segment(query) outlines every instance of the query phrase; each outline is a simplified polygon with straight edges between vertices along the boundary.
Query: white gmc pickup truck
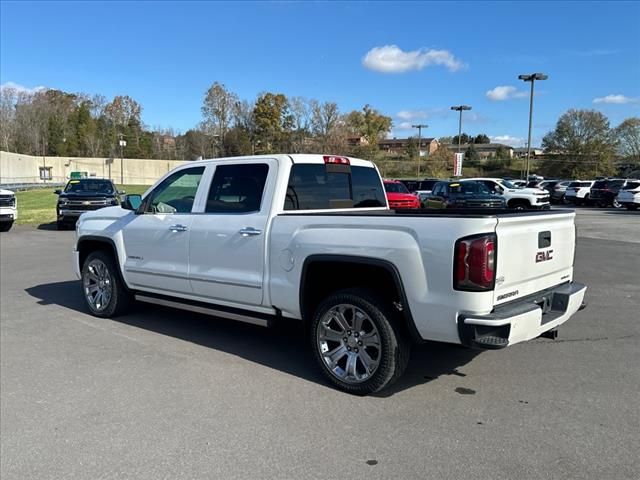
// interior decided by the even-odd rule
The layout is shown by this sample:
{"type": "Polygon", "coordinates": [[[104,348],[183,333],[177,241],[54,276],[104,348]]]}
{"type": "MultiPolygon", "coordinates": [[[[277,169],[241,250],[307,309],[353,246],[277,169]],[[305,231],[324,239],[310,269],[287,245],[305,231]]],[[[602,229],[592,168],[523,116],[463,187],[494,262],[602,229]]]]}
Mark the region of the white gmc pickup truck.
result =
{"type": "Polygon", "coordinates": [[[101,318],[124,314],[133,299],[267,326],[282,317],[304,321],[318,365],[335,386],[353,394],[366,394],[381,390],[402,374],[408,362],[411,343],[429,340],[492,350],[543,336],[555,337],[558,328],[584,305],[585,286],[573,281],[575,234],[573,211],[397,211],[389,210],[380,175],[372,162],[353,158],[317,155],[269,155],[190,162],[171,171],[142,196],[126,195],[121,205],[85,213],[79,218],[74,255],[75,268],[90,313],[101,318]]]}

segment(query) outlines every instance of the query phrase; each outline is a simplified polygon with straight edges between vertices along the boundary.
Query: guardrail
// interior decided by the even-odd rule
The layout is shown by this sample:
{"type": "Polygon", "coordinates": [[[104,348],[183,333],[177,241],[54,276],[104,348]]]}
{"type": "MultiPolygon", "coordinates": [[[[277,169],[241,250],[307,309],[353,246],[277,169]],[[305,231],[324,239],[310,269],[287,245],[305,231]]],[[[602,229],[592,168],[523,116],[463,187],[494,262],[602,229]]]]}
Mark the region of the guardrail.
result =
{"type": "Polygon", "coordinates": [[[67,182],[52,182],[50,183],[4,183],[0,184],[0,188],[13,191],[17,191],[37,189],[46,189],[54,187],[64,187],[67,182]]]}

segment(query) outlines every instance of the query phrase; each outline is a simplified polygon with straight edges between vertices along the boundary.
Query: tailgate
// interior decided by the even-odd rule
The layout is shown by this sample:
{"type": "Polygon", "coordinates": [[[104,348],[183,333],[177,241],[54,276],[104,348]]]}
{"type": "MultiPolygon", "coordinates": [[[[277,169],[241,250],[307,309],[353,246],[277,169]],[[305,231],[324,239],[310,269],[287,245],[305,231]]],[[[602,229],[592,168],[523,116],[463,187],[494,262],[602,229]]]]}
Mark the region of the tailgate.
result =
{"type": "Polygon", "coordinates": [[[497,240],[497,257],[496,280],[494,295],[494,305],[518,299],[556,285],[572,280],[575,242],[574,212],[562,212],[562,213],[533,216],[511,216],[499,217],[496,228],[497,240]]]}

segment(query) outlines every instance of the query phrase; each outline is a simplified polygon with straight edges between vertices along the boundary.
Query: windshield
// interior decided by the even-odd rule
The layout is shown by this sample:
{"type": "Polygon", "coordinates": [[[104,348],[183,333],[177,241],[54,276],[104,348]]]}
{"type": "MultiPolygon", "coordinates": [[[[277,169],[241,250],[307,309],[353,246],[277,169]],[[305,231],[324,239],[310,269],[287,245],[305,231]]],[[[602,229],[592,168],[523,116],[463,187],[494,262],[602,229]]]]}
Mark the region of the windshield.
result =
{"type": "Polygon", "coordinates": [[[384,185],[386,192],[391,193],[398,193],[409,194],[409,192],[405,185],[401,183],[391,182],[385,182],[384,185]]]}
{"type": "Polygon", "coordinates": [[[90,180],[73,180],[69,181],[64,191],[66,193],[97,193],[110,194],[114,193],[113,184],[108,180],[88,179],[90,180]]]}
{"type": "Polygon", "coordinates": [[[518,186],[517,186],[507,180],[501,179],[499,179],[498,182],[502,185],[508,189],[518,189],[523,188],[518,186]]]}
{"type": "Polygon", "coordinates": [[[418,182],[418,190],[432,190],[434,185],[439,181],[437,180],[424,180],[426,181],[422,181],[418,182]]]}
{"type": "Polygon", "coordinates": [[[449,185],[450,192],[452,193],[467,194],[472,195],[483,194],[490,195],[491,193],[487,186],[481,182],[468,181],[460,183],[453,183],[449,185]]]}

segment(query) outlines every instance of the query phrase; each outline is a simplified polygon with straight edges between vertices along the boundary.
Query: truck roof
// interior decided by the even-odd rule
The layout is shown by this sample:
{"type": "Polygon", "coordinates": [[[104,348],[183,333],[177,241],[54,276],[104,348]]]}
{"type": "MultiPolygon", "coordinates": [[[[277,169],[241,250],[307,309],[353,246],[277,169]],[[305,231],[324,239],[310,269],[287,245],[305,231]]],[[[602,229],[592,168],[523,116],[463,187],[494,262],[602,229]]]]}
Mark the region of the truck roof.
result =
{"type": "MultiPolygon", "coordinates": [[[[199,160],[191,162],[195,164],[228,161],[249,161],[263,159],[275,159],[281,162],[291,162],[295,164],[325,164],[324,157],[328,155],[320,154],[263,154],[265,155],[242,156],[207,159],[199,160]]],[[[339,157],[347,158],[352,166],[360,166],[373,168],[374,164],[370,161],[347,156],[341,156],[339,157]]]]}

